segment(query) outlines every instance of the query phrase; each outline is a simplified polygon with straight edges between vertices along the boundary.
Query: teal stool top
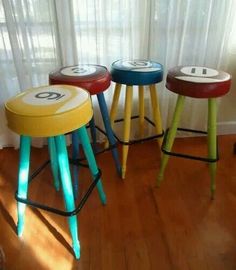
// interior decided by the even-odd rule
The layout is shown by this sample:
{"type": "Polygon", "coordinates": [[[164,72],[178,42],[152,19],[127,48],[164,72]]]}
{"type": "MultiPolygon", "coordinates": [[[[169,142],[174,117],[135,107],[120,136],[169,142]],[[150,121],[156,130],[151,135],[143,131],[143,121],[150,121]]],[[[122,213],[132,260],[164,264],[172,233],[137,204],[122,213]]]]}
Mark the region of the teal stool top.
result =
{"type": "Polygon", "coordinates": [[[113,63],[111,68],[111,72],[112,80],[113,81],[120,84],[131,85],[148,85],[155,84],[162,81],[163,77],[163,67],[160,63],[152,61],[146,60],[118,60],[113,63]]]}

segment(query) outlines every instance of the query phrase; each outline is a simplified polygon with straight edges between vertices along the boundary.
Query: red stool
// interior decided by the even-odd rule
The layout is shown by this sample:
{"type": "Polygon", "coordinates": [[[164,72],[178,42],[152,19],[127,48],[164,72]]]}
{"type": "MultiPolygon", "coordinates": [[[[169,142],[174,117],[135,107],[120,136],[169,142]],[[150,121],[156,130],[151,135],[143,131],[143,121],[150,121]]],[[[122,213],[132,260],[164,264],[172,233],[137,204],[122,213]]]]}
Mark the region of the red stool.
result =
{"type": "MultiPolygon", "coordinates": [[[[92,95],[96,95],[98,100],[99,105],[105,129],[105,134],[99,127],[95,126],[94,118],[91,119],[90,124],[91,135],[95,152],[96,152],[96,128],[102,132],[107,136],[109,143],[109,147],[112,151],[113,156],[118,174],[121,175],[121,166],[119,160],[118,153],[116,145],[116,140],[114,136],[111,128],[109,116],[103,92],[110,86],[111,80],[110,74],[105,66],[96,65],[86,64],[88,65],[80,65],[64,67],[50,73],[49,76],[49,84],[61,84],[72,85],[86,89],[92,95]]],[[[72,133],[73,155],[73,159],[78,158],[79,148],[79,144],[76,131],[75,133],[72,133]]],[[[77,194],[78,185],[76,180],[75,185],[75,193],[77,194]]],[[[77,178],[76,174],[74,178],[77,178]]]]}
{"type": "Polygon", "coordinates": [[[180,67],[175,67],[169,70],[166,82],[166,86],[169,90],[178,94],[178,97],[172,123],[170,129],[166,132],[163,143],[162,148],[163,153],[160,170],[158,178],[158,186],[162,180],[165,169],[168,162],[168,156],[170,155],[204,161],[209,163],[211,179],[211,197],[214,198],[215,188],[216,160],[218,160],[216,130],[216,119],[217,115],[216,108],[217,107],[216,98],[224,95],[229,91],[231,83],[231,77],[228,73],[221,71],[205,67],[191,66],[178,66],[180,67]],[[185,96],[196,98],[208,98],[208,128],[207,132],[188,129],[178,128],[179,119],[184,105],[185,96]],[[208,158],[192,156],[179,153],[173,153],[171,150],[177,130],[208,134],[208,158]]]}

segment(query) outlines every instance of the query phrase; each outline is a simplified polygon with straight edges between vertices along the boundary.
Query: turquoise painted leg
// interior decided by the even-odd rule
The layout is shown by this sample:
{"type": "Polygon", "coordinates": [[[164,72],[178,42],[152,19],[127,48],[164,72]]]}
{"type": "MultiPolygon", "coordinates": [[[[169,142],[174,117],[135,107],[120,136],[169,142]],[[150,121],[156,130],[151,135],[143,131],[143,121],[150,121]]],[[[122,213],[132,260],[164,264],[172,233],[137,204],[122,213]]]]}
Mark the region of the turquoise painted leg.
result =
{"type": "MultiPolygon", "coordinates": [[[[90,170],[93,176],[93,178],[99,173],[96,162],[92,149],[87,132],[86,128],[85,127],[81,127],[78,132],[79,134],[79,139],[83,147],[84,152],[88,162],[90,170]]],[[[99,179],[99,181],[97,183],[97,187],[100,198],[102,203],[105,204],[106,204],[106,196],[103,190],[103,185],[102,187],[101,179],[99,179]]]]}
{"type": "MultiPolygon", "coordinates": [[[[77,131],[73,131],[72,136],[72,158],[74,159],[78,159],[79,157],[79,140],[78,131],[76,130],[77,131]]],[[[73,186],[74,198],[77,199],[79,190],[79,184],[78,180],[79,172],[79,167],[75,165],[73,165],[73,186]]]]}
{"type": "MultiPolygon", "coordinates": [[[[171,126],[169,130],[164,148],[167,151],[171,151],[171,149],[173,145],[176,133],[178,126],[179,121],[183,108],[185,97],[180,95],[179,95],[177,101],[173,118],[171,126]]],[[[168,162],[169,157],[170,156],[163,153],[161,161],[160,169],[157,181],[157,186],[159,187],[164,175],[164,172],[168,162]]]]}
{"type": "MultiPolygon", "coordinates": [[[[208,157],[214,159],[217,157],[217,141],[216,126],[217,110],[217,106],[216,99],[211,97],[208,101],[208,157]]],[[[210,184],[211,190],[211,198],[214,199],[215,191],[216,187],[215,183],[216,169],[217,165],[216,162],[210,162],[209,165],[211,181],[211,186],[210,184]]]]}
{"type": "Polygon", "coordinates": [[[60,180],[58,164],[56,149],[56,147],[54,137],[49,137],[48,139],[48,143],[50,158],[51,167],[53,175],[54,183],[54,185],[57,191],[61,190],[60,189],[60,180]]]}
{"type": "MultiPolygon", "coordinates": [[[[106,103],[105,100],[104,95],[105,94],[101,93],[97,95],[98,101],[104,124],[108,139],[110,145],[114,145],[116,142],[116,140],[113,134],[113,132],[111,128],[109,116],[106,103]]],[[[120,176],[121,176],[121,167],[119,159],[118,152],[117,148],[116,147],[112,149],[113,160],[114,159],[117,171],[120,176]]]]}
{"type": "MultiPolygon", "coordinates": [[[[66,210],[69,211],[73,211],[75,208],[74,199],[69,166],[67,150],[66,146],[65,137],[62,135],[55,137],[56,146],[58,155],[58,160],[61,177],[61,181],[64,198],[65,202],[66,210]]],[[[69,225],[72,238],[72,244],[75,255],[75,256],[78,260],[80,257],[80,244],[78,239],[78,235],[77,216],[75,215],[68,218],[69,225]]]]}
{"type": "Polygon", "coordinates": [[[93,116],[89,123],[91,137],[92,139],[93,150],[95,154],[97,151],[96,143],[97,141],[96,130],[94,118],[93,116]]]}
{"type": "MultiPolygon", "coordinates": [[[[31,138],[27,136],[21,136],[20,139],[20,158],[19,162],[18,181],[18,196],[23,199],[27,199],[28,184],[29,168],[30,156],[30,152],[31,138]]],[[[22,236],[24,227],[24,220],[26,204],[25,204],[18,202],[17,205],[18,219],[17,228],[17,232],[18,236],[22,236]]]]}

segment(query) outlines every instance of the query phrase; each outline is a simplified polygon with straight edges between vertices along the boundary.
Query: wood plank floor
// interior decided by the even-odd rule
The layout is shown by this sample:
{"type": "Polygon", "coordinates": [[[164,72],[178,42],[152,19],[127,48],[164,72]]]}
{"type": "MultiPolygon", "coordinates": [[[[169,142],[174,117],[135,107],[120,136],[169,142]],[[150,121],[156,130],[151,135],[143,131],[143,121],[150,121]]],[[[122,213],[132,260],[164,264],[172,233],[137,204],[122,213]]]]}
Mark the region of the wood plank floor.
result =
{"type": "MultiPolygon", "coordinates": [[[[81,257],[80,261],[75,261],[70,245],[70,237],[66,219],[40,210],[27,208],[26,215],[26,222],[23,236],[20,240],[16,234],[16,204],[14,199],[18,162],[18,152],[10,148],[0,150],[0,245],[5,255],[5,269],[53,269],[130,270],[187,270],[236,270],[236,157],[233,153],[233,145],[236,140],[236,135],[229,136],[219,136],[219,147],[220,159],[218,163],[216,200],[210,201],[208,168],[206,164],[198,161],[171,158],[168,165],[164,180],[160,189],[156,189],[155,182],[160,163],[160,153],[157,143],[153,141],[130,147],[127,176],[124,182],[117,177],[110,153],[106,153],[98,157],[98,162],[103,174],[103,181],[107,196],[107,206],[101,206],[97,193],[93,193],[78,216],[81,247],[81,257]]],[[[30,198],[63,208],[61,193],[57,193],[52,186],[51,175],[49,167],[33,181],[30,187],[30,198]]],[[[204,156],[206,147],[204,138],[185,138],[176,140],[175,149],[179,151],[185,151],[204,156]]],[[[47,148],[32,150],[32,169],[36,168],[41,162],[47,158],[47,148]]],[[[80,189],[83,194],[90,180],[88,172],[82,168],[80,174],[81,180],[80,189]]]]}

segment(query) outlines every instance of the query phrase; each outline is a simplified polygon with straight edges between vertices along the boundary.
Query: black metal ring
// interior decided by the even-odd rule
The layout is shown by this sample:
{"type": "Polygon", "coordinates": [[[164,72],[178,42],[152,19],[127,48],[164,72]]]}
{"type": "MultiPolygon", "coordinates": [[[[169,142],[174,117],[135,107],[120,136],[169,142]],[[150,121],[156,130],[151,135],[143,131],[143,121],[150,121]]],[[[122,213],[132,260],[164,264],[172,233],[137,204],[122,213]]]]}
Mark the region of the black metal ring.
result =
{"type": "Polygon", "coordinates": [[[87,191],[83,197],[78,204],[78,206],[72,211],[65,211],[51,207],[26,199],[20,198],[18,195],[18,189],[15,194],[15,198],[18,202],[26,204],[33,207],[37,208],[63,216],[67,216],[68,217],[76,215],[80,212],[88,198],[91,193],[99,180],[100,179],[102,174],[100,169],[98,169],[98,172],[95,177],[92,183],[89,187],[87,191]]]}
{"type": "MultiPolygon", "coordinates": [[[[118,142],[122,144],[123,145],[130,145],[138,143],[140,143],[151,140],[165,136],[164,135],[164,131],[163,129],[161,134],[158,134],[144,138],[141,139],[131,140],[127,142],[122,140],[114,133],[114,135],[118,142]]],[[[145,116],[144,119],[150,124],[155,127],[156,126],[154,122],[149,119],[149,118],[145,116]]],[[[117,119],[113,122],[120,122],[124,121],[124,118],[119,118],[121,119],[117,119]]],[[[136,119],[140,117],[139,115],[135,115],[130,118],[132,119],[136,119]]]]}
{"type": "MultiPolygon", "coordinates": [[[[162,152],[168,155],[173,156],[189,159],[202,161],[205,162],[213,163],[218,161],[219,160],[218,145],[218,138],[217,141],[217,154],[216,158],[210,158],[194,156],[186,154],[179,153],[168,151],[164,149],[167,137],[169,130],[169,128],[168,128],[165,133],[162,146],[161,148],[162,152]]],[[[181,128],[177,128],[177,130],[188,132],[203,134],[209,134],[205,131],[191,129],[181,128]]]]}

